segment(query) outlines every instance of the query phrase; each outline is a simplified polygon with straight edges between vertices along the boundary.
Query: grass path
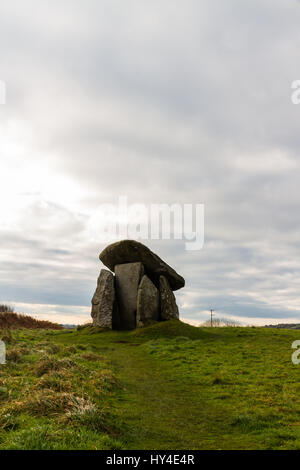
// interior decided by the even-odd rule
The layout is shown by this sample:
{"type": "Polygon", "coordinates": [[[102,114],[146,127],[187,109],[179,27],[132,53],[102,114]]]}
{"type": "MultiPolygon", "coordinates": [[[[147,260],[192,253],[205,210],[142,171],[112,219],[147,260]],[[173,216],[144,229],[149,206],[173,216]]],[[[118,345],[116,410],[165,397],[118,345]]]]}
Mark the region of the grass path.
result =
{"type": "MultiPolygon", "coordinates": [[[[141,352],[141,347],[130,347],[126,344],[121,344],[111,352],[111,360],[124,387],[115,404],[115,411],[120,420],[126,422],[126,448],[134,449],[216,449],[216,435],[219,435],[219,449],[232,448],[241,449],[245,448],[245,437],[241,438],[240,434],[233,431],[228,436],[228,422],[231,417],[227,416],[223,407],[217,407],[212,403],[208,404],[200,392],[200,387],[196,385],[192,386],[188,381],[182,381],[172,374],[171,370],[150,356],[141,352]]],[[[248,438],[247,447],[257,448],[257,441],[249,436],[248,438]]]]}
{"type": "Polygon", "coordinates": [[[98,332],[92,329],[70,333],[57,333],[52,337],[57,341],[71,344],[82,343],[95,350],[110,364],[121,385],[106,399],[120,428],[119,438],[126,449],[270,449],[300,449],[299,368],[291,363],[291,343],[300,336],[298,331],[279,331],[255,328],[232,328],[200,329],[178,322],[167,322],[133,332],[98,332]]]}

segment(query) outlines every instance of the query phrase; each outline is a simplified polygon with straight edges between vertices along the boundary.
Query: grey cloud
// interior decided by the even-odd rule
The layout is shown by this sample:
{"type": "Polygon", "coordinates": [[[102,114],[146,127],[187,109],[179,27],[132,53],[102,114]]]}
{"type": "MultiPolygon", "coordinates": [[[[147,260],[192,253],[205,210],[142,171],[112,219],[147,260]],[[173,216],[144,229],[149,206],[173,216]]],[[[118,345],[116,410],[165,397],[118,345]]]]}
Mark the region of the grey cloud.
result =
{"type": "MultiPolygon", "coordinates": [[[[0,26],[1,78],[7,82],[8,104],[0,109],[0,124],[16,123],[28,136],[28,149],[14,157],[8,145],[3,166],[12,158],[16,158],[16,173],[22,159],[34,168],[41,164],[52,176],[52,188],[56,177],[71,181],[75,189],[59,187],[59,204],[53,190],[47,198],[42,192],[50,184],[46,176],[40,177],[41,195],[23,211],[14,208],[18,230],[1,231],[1,297],[22,302],[88,305],[100,264],[97,258],[102,245],[86,235],[85,229],[90,213],[102,202],[116,203],[119,195],[128,194],[129,202],[206,203],[206,241],[203,251],[196,253],[185,252],[183,242],[149,241],[149,245],[186,277],[190,300],[182,310],[183,317],[197,318],[197,311],[203,311],[213,303],[229,314],[262,317],[298,316],[299,236],[299,135],[298,128],[300,108],[291,104],[291,82],[299,77],[298,55],[300,7],[298,2],[256,0],[202,1],[127,1],[26,1],[3,1],[0,6],[0,26]],[[21,287],[17,277],[24,272],[27,278],[21,287]]],[[[185,301],[184,291],[178,293],[179,300],[185,301]]]]}

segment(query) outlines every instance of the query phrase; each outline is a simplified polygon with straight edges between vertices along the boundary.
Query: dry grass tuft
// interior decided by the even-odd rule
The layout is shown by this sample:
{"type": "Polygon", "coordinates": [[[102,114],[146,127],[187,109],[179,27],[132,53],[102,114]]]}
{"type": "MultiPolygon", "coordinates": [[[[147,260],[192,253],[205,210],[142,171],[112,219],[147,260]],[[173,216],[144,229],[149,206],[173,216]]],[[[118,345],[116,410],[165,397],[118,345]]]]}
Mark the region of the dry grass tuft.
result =
{"type": "Polygon", "coordinates": [[[74,385],[72,382],[72,375],[68,371],[64,370],[58,371],[51,371],[41,377],[41,379],[37,382],[36,387],[40,389],[49,389],[53,390],[57,392],[69,392],[74,389],[74,385]]]}
{"type": "Polygon", "coordinates": [[[82,399],[76,396],[71,393],[62,392],[60,393],[53,390],[41,390],[23,400],[18,402],[14,402],[11,407],[13,412],[25,412],[33,415],[42,416],[46,416],[52,414],[60,414],[73,407],[77,403],[82,399]]]}
{"type": "Polygon", "coordinates": [[[108,426],[108,416],[109,416],[107,408],[100,409],[93,403],[88,399],[80,397],[75,397],[73,402],[73,406],[67,411],[65,416],[67,420],[73,424],[80,427],[84,426],[89,429],[96,432],[111,431],[110,426],[108,426]]]}
{"type": "Polygon", "coordinates": [[[78,365],[73,361],[69,359],[46,358],[39,361],[34,365],[36,375],[39,377],[51,371],[58,371],[62,369],[69,369],[78,365]]]}
{"type": "Polygon", "coordinates": [[[81,355],[81,358],[89,361],[99,361],[103,358],[97,354],[93,353],[85,353],[81,355]]]}

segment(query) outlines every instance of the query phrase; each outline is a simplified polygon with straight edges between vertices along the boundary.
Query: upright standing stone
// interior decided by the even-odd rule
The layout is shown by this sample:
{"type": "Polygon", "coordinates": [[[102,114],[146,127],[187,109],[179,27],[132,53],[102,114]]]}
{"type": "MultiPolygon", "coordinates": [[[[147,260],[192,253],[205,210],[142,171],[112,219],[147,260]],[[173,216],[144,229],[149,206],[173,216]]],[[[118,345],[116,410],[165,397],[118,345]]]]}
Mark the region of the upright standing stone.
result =
{"type": "Polygon", "coordinates": [[[165,320],[178,319],[179,317],[179,313],[178,308],[174,294],[169,285],[168,279],[164,276],[160,276],[159,280],[160,288],[160,303],[161,307],[160,312],[161,316],[161,320],[165,320]]]}
{"type": "Polygon", "coordinates": [[[112,329],[113,325],[113,316],[115,297],[114,277],[112,273],[108,270],[102,269],[98,278],[96,290],[92,299],[92,310],[91,315],[93,319],[93,325],[105,328],[109,328],[112,329]]]}
{"type": "Polygon", "coordinates": [[[137,262],[133,263],[120,264],[115,266],[115,275],[117,299],[120,316],[120,324],[121,329],[132,329],[136,328],[137,298],[138,289],[140,281],[144,273],[143,263],[137,262]]]}
{"type": "Polygon", "coordinates": [[[159,291],[148,277],[144,275],[141,281],[138,289],[137,304],[137,322],[136,326],[139,327],[146,326],[158,320],[159,316],[159,291]]]}

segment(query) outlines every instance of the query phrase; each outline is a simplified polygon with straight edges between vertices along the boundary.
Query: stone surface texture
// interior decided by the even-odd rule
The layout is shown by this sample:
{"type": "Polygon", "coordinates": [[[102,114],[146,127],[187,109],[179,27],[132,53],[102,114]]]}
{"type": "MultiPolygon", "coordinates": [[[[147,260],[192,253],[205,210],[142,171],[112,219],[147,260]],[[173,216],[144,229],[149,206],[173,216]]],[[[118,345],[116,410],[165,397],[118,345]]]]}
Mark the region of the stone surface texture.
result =
{"type": "Polygon", "coordinates": [[[104,328],[108,328],[112,329],[113,325],[113,317],[115,298],[115,292],[114,277],[112,273],[108,270],[102,269],[98,278],[96,290],[92,299],[92,311],[93,325],[98,326],[104,328]]]}
{"type": "Polygon", "coordinates": [[[138,289],[137,304],[137,318],[136,316],[137,327],[141,327],[146,326],[151,324],[159,319],[159,291],[148,277],[147,275],[144,275],[141,281],[138,289]]]}
{"type": "Polygon", "coordinates": [[[159,280],[160,286],[159,291],[160,289],[160,316],[161,320],[179,319],[179,313],[178,308],[174,294],[171,289],[168,282],[167,278],[164,276],[160,276],[159,280]]]}

